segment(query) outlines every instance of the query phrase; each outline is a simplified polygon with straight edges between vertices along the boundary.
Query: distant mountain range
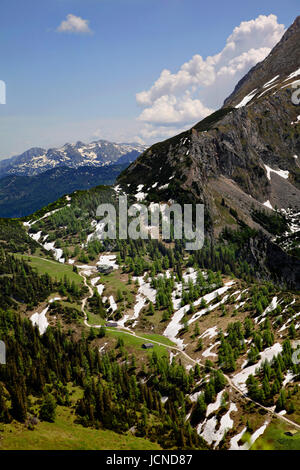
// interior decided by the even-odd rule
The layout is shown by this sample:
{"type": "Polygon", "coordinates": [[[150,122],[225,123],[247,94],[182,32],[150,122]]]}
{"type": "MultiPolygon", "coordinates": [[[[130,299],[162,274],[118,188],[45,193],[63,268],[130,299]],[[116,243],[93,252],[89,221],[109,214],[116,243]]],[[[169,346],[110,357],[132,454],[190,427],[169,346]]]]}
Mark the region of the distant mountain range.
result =
{"type": "Polygon", "coordinates": [[[128,164],[135,160],[147,147],[136,143],[123,143],[119,144],[110,142],[105,140],[98,140],[89,144],[85,144],[79,141],[75,144],[66,144],[60,148],[51,148],[47,150],[37,147],[32,148],[19,155],[6,159],[0,161],[0,178],[9,175],[14,175],[33,176],[55,168],[61,167],[78,168],[83,166],[88,167],[102,167],[114,163],[128,164]]]}
{"type": "Polygon", "coordinates": [[[120,173],[144,151],[146,147],[138,144],[117,144],[102,140],[88,144],[79,143],[73,144],[66,144],[62,148],[45,150],[40,148],[32,148],[20,155],[0,161],[0,217],[21,217],[30,214],[54,201],[65,194],[78,190],[88,189],[98,185],[108,185],[113,184],[120,173]]]}
{"type": "Polygon", "coordinates": [[[128,165],[128,163],[118,164],[119,163],[100,167],[83,167],[75,168],[59,167],[34,176],[25,176],[11,175],[0,179],[0,217],[22,217],[30,214],[56,200],[66,194],[79,190],[88,189],[100,185],[110,185],[114,183],[117,177],[128,165]]]}

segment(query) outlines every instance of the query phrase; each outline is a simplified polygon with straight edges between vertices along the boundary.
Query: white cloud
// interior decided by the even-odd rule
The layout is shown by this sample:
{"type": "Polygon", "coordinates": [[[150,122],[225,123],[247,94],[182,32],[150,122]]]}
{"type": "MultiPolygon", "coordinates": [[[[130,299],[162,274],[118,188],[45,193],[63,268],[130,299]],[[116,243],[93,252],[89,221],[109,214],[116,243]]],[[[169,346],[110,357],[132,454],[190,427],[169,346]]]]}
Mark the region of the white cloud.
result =
{"type": "Polygon", "coordinates": [[[172,126],[168,127],[164,126],[153,126],[152,124],[146,123],[145,123],[143,127],[139,130],[139,132],[142,137],[143,141],[149,144],[154,142],[157,141],[163,140],[173,136],[186,130],[186,128],[184,127],[180,128],[172,126]]]}
{"type": "Polygon", "coordinates": [[[161,125],[166,125],[179,123],[187,123],[192,120],[196,120],[200,115],[205,116],[212,113],[214,109],[209,109],[202,104],[200,100],[192,99],[189,92],[186,92],[182,99],[178,99],[173,95],[164,95],[155,100],[152,106],[145,109],[138,118],[141,121],[149,122],[161,125]]]}
{"type": "Polygon", "coordinates": [[[72,14],[68,14],[66,20],[62,21],[60,25],[58,27],[56,31],[58,32],[69,33],[89,34],[93,32],[92,31],[89,27],[89,21],[82,18],[74,15],[72,14]]]}
{"type": "Polygon", "coordinates": [[[284,25],[278,23],[275,15],[265,16],[261,15],[254,20],[245,21],[235,28],[228,38],[222,51],[205,59],[196,53],[189,61],[183,64],[177,72],[173,73],[165,68],[150,89],[137,93],[136,98],[137,104],[143,108],[138,120],[146,124],[142,132],[143,138],[148,138],[168,137],[172,128],[175,133],[181,131],[182,127],[190,125],[202,119],[221,106],[224,100],[232,91],[237,82],[257,63],[265,58],[274,46],[281,38],[285,30],[284,25]]]}

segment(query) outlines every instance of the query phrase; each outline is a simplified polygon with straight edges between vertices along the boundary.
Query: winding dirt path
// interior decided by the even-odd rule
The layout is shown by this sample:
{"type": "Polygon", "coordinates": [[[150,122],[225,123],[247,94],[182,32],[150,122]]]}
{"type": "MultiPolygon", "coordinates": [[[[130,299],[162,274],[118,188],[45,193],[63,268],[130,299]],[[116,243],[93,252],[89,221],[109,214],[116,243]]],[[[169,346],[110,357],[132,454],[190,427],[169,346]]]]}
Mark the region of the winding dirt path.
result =
{"type": "MultiPolygon", "coordinates": [[[[265,410],[268,414],[284,421],[290,425],[300,430],[300,425],[280,414],[266,407],[255,401],[246,395],[233,383],[231,378],[223,372],[223,374],[227,381],[230,387],[231,387],[244,399],[249,402],[253,403],[257,406],[265,410]]],[[[94,293],[92,288],[88,284],[86,276],[81,272],[79,274],[84,280],[84,284],[89,290],[89,296],[85,297],[82,301],[81,309],[84,315],[84,324],[88,327],[99,328],[103,325],[90,325],[87,320],[87,315],[85,311],[86,302],[92,297],[94,293]]],[[[164,347],[170,350],[174,350],[178,352],[194,365],[198,364],[203,367],[206,366],[200,361],[194,359],[186,353],[186,352],[175,346],[168,345],[164,343],[151,339],[151,343],[154,343],[164,347]]],[[[149,342],[149,339],[139,335],[132,331],[128,328],[124,327],[118,327],[113,329],[107,328],[108,330],[113,331],[117,329],[123,333],[149,342]]],[[[211,370],[219,370],[216,368],[211,368],[211,370]]]]}

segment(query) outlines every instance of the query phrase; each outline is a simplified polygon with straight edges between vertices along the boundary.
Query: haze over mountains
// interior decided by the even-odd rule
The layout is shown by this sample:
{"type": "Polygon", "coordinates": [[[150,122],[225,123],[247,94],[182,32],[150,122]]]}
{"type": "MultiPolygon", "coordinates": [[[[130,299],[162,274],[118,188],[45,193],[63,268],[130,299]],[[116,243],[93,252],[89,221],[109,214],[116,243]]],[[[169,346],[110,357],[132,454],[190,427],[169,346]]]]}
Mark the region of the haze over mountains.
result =
{"type": "Polygon", "coordinates": [[[136,143],[130,144],[120,144],[114,143],[104,140],[99,140],[86,145],[80,141],[75,144],[66,144],[60,148],[53,148],[46,150],[42,148],[32,148],[19,155],[6,159],[0,161],[0,177],[11,175],[18,175],[33,176],[54,168],[61,167],[77,168],[84,166],[99,167],[113,163],[128,163],[134,160],[147,147],[136,143]]]}
{"type": "Polygon", "coordinates": [[[22,217],[31,214],[59,198],[67,193],[71,193],[76,190],[85,190],[100,185],[112,185],[118,176],[128,165],[128,163],[113,163],[106,165],[97,167],[87,166],[83,166],[76,168],[62,167],[58,167],[33,176],[26,176],[12,175],[6,176],[0,179],[0,217],[22,217]]]}
{"type": "Polygon", "coordinates": [[[21,217],[31,213],[54,201],[65,194],[77,190],[87,189],[102,184],[113,184],[116,178],[146,147],[139,144],[118,144],[109,142],[104,139],[88,144],[80,142],[73,144],[66,144],[60,148],[47,150],[39,148],[32,148],[20,155],[0,161],[0,217],[21,217]]]}

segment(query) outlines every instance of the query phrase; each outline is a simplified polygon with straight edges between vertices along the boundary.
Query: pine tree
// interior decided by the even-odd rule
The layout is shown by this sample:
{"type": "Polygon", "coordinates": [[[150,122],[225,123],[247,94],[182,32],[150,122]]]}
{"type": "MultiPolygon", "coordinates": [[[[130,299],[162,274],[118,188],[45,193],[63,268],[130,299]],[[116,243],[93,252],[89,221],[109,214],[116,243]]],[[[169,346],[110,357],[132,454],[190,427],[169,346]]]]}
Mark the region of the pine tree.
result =
{"type": "Polygon", "coordinates": [[[40,419],[44,421],[53,422],[55,421],[56,413],[56,403],[55,399],[52,394],[47,394],[44,398],[40,408],[40,414],[39,412],[40,419]]]}
{"type": "Polygon", "coordinates": [[[205,401],[204,396],[202,393],[198,396],[196,404],[194,407],[193,412],[192,410],[190,421],[192,426],[198,425],[200,421],[205,417],[207,405],[206,404],[206,399],[205,401]]]}

